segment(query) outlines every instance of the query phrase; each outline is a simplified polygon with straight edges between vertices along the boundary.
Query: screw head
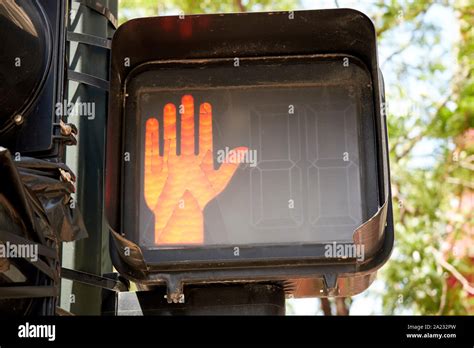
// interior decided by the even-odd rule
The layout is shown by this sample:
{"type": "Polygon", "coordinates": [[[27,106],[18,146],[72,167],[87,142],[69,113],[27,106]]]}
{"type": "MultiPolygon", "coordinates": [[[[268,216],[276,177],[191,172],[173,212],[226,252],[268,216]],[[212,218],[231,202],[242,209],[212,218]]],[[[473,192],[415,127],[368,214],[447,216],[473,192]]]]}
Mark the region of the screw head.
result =
{"type": "Polygon", "coordinates": [[[23,123],[24,119],[22,115],[18,114],[14,116],[14,119],[13,119],[16,125],[21,125],[23,123]]]}

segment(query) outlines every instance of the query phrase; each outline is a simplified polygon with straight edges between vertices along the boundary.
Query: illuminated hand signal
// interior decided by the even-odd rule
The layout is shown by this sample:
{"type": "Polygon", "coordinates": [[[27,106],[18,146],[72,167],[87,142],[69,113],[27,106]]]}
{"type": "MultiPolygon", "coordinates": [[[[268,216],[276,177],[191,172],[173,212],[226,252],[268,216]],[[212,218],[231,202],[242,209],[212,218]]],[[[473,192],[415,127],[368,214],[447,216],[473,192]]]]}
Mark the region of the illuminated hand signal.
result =
{"type": "MultiPolygon", "coordinates": [[[[225,189],[240,164],[229,161],[225,161],[218,170],[214,170],[213,157],[212,112],[211,103],[201,103],[199,110],[199,152],[195,155],[194,101],[192,95],[184,95],[182,99],[181,138],[181,154],[177,156],[176,113],[176,108],[174,104],[169,103],[165,105],[163,119],[164,125],[164,152],[162,157],[159,153],[159,121],[155,118],[148,119],[146,123],[145,148],[145,159],[144,194],[147,205],[154,212],[155,220],[155,241],[156,245],[171,244],[202,244],[204,240],[203,210],[208,203],[225,189]]],[[[244,147],[238,147],[232,151],[240,153],[236,158],[243,158],[248,149],[244,147]]]]}

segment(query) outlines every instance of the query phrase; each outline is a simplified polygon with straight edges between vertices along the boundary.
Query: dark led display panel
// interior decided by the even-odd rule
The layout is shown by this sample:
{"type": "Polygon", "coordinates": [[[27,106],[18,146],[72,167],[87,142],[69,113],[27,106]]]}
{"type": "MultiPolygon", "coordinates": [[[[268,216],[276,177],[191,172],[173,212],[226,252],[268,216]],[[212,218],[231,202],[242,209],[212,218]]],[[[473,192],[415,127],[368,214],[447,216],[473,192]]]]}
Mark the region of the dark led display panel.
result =
{"type": "Polygon", "coordinates": [[[309,245],[332,242],[353,242],[353,231],[377,211],[378,189],[374,142],[374,119],[371,78],[364,65],[354,58],[346,65],[341,55],[282,58],[227,59],[181,63],[177,62],[152,64],[133,75],[126,85],[128,94],[125,106],[124,153],[136,160],[133,165],[123,164],[124,196],[122,210],[124,230],[132,234],[133,240],[145,250],[196,249],[238,245],[309,245]]]}

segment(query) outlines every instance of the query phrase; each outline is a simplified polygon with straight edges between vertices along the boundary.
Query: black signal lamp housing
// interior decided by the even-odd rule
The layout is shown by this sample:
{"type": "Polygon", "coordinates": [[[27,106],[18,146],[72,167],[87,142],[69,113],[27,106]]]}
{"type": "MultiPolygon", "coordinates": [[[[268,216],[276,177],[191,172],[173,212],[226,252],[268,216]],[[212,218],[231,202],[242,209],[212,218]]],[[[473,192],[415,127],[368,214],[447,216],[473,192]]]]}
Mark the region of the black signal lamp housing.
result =
{"type": "Polygon", "coordinates": [[[107,127],[106,212],[111,232],[111,254],[114,265],[123,275],[142,284],[167,286],[169,300],[178,301],[186,284],[233,282],[282,282],[288,294],[297,297],[351,296],[366,289],[391,253],[394,239],[392,215],[383,80],[378,64],[375,28],[369,18],[354,9],[157,17],[131,20],[118,29],[112,41],[111,85],[107,127]]]}

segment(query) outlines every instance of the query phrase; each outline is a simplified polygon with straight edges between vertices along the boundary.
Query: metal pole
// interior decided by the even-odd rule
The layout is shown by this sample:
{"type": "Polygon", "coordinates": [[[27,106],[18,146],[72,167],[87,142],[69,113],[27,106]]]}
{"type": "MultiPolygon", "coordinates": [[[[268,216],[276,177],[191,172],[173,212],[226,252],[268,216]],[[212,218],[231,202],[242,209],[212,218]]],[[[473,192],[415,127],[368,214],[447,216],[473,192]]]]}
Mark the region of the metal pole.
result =
{"type": "MultiPolygon", "coordinates": [[[[71,2],[68,31],[69,45],[69,68],[68,77],[77,81],[70,81],[69,92],[69,101],[73,103],[85,103],[94,110],[93,114],[72,116],[68,121],[78,125],[79,133],[78,146],[67,153],[67,162],[77,174],[77,204],[82,212],[89,237],[83,240],[65,245],[63,251],[63,266],[98,275],[111,272],[112,268],[108,248],[108,231],[106,227],[103,213],[104,191],[104,171],[107,105],[108,93],[107,88],[110,50],[106,47],[114,31],[114,27],[104,14],[107,13],[117,17],[118,7],[118,0],[100,0],[94,1],[80,0],[71,2]]],[[[64,281],[61,296],[61,307],[75,314],[90,315],[100,314],[101,302],[101,289],[79,283],[64,281]]]]}

